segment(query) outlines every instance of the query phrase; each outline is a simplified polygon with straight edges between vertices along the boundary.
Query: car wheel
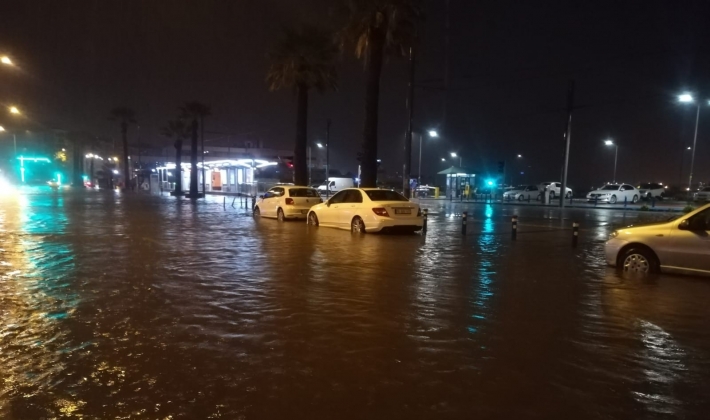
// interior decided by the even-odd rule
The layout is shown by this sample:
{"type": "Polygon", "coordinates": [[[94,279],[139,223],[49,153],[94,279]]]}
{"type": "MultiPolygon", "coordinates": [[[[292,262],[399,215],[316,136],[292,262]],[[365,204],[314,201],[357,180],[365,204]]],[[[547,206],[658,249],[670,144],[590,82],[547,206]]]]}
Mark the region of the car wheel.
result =
{"type": "Polygon", "coordinates": [[[258,206],[256,206],[253,211],[253,216],[256,217],[261,217],[260,210],[258,206]]]}
{"type": "Polygon", "coordinates": [[[280,207],[277,212],[277,220],[280,222],[284,222],[285,220],[285,216],[282,209],[280,207]]]}
{"type": "Polygon", "coordinates": [[[522,193],[520,196],[519,194],[518,201],[522,201],[520,202],[524,201],[524,196],[522,193]]]}
{"type": "Polygon", "coordinates": [[[572,197],[572,193],[571,192],[567,192],[565,196],[566,199],[568,199],[572,197]]]}
{"type": "Polygon", "coordinates": [[[610,205],[611,204],[615,204],[617,201],[617,199],[616,195],[612,195],[609,200],[610,205]]]}
{"type": "Polygon", "coordinates": [[[634,195],[632,199],[632,203],[636,204],[639,200],[639,196],[638,195],[634,195]]]}
{"type": "Polygon", "coordinates": [[[351,225],[351,232],[356,233],[365,233],[365,227],[364,223],[360,217],[357,216],[352,220],[351,225]]]}
{"type": "Polygon", "coordinates": [[[551,200],[555,198],[555,195],[554,191],[550,191],[549,195],[550,199],[551,200]]]}
{"type": "Polygon", "coordinates": [[[653,198],[652,192],[651,194],[650,192],[648,193],[647,194],[645,198],[648,200],[652,200],[653,198]]]}
{"type": "Polygon", "coordinates": [[[538,201],[542,201],[542,195],[541,193],[539,194],[538,195],[536,199],[538,201]]]}
{"type": "Polygon", "coordinates": [[[316,212],[310,212],[308,216],[308,220],[307,221],[308,225],[317,226],[319,225],[319,222],[316,214],[314,213],[316,212]]]}
{"type": "Polygon", "coordinates": [[[655,273],[658,271],[658,263],[655,254],[649,249],[642,247],[636,248],[632,247],[624,252],[621,258],[621,264],[618,266],[625,272],[642,274],[655,273]]]}

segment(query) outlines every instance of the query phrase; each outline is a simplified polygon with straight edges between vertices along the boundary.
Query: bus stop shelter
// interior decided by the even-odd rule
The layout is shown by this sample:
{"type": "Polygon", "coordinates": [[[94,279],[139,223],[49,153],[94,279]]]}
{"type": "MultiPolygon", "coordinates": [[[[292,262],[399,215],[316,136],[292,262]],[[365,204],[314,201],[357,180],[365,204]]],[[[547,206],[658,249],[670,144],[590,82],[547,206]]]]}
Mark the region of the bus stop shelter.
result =
{"type": "Polygon", "coordinates": [[[459,198],[462,196],[466,198],[470,197],[475,191],[476,174],[464,168],[452,166],[437,173],[440,175],[445,175],[446,197],[451,198],[459,198]]]}

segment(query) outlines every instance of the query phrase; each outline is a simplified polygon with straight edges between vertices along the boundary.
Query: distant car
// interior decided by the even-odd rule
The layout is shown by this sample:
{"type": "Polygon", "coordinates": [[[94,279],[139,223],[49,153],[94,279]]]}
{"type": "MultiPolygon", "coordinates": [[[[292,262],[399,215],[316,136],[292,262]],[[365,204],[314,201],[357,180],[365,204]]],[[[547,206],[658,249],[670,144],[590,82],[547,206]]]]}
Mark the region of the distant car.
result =
{"type": "Polygon", "coordinates": [[[591,202],[606,202],[610,204],[614,204],[618,202],[623,202],[638,203],[640,196],[639,190],[633,186],[628,184],[608,184],[597,190],[592,191],[587,194],[587,200],[591,202]]]}
{"type": "Polygon", "coordinates": [[[421,185],[417,187],[416,186],[415,193],[416,197],[427,197],[431,195],[435,195],[436,187],[425,185],[421,185]]]}
{"type": "Polygon", "coordinates": [[[704,201],[710,201],[710,187],[705,187],[694,194],[694,200],[699,202],[704,201]]]}
{"type": "Polygon", "coordinates": [[[637,186],[641,198],[649,200],[653,198],[661,200],[664,198],[665,188],[662,184],[658,183],[644,183],[637,186]]]}
{"type": "MultiPolygon", "coordinates": [[[[562,182],[544,182],[539,184],[538,185],[539,195],[537,199],[542,200],[545,190],[550,190],[550,199],[554,199],[555,197],[559,197],[561,194],[562,182]]],[[[572,188],[566,187],[565,198],[571,198],[573,193],[572,188]]]]}
{"type": "Polygon", "coordinates": [[[253,211],[254,216],[276,218],[280,221],[288,219],[305,219],[310,208],[315,205],[323,202],[317,190],[304,186],[279,185],[270,189],[257,200],[253,211]]]}
{"type": "Polygon", "coordinates": [[[660,272],[672,272],[710,276],[710,203],[686,215],[681,216],[665,223],[659,223],[643,226],[634,226],[614,231],[605,245],[605,255],[607,263],[624,271],[640,273],[660,272]]]}
{"type": "Polygon", "coordinates": [[[505,192],[503,195],[503,200],[516,200],[520,201],[537,199],[539,192],[538,187],[534,185],[521,185],[517,187],[514,187],[510,190],[505,192]]]}
{"type": "Polygon", "coordinates": [[[337,193],[324,203],[312,207],[308,214],[308,225],[348,229],[355,233],[375,232],[390,230],[417,231],[422,229],[423,221],[420,207],[397,192],[389,190],[370,188],[348,188],[337,193]]]}

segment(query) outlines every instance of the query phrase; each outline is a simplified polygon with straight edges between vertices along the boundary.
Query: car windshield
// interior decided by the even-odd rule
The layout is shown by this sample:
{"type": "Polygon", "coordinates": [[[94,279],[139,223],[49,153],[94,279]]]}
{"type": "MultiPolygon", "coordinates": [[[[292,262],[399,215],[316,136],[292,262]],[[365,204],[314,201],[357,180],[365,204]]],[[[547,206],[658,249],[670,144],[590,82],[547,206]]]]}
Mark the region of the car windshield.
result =
{"type": "Polygon", "coordinates": [[[513,188],[513,190],[524,190],[529,186],[524,185],[520,185],[518,186],[513,188]]]}
{"type": "Polygon", "coordinates": [[[318,192],[314,189],[308,188],[293,188],[289,190],[289,196],[292,197],[319,197],[319,196],[318,192]]]}
{"type": "Polygon", "coordinates": [[[371,201],[410,201],[402,195],[394,191],[388,190],[366,190],[365,192],[371,201]]]}
{"type": "Polygon", "coordinates": [[[619,185],[611,184],[609,185],[607,185],[601,188],[600,190],[617,190],[619,189],[619,185]]]}

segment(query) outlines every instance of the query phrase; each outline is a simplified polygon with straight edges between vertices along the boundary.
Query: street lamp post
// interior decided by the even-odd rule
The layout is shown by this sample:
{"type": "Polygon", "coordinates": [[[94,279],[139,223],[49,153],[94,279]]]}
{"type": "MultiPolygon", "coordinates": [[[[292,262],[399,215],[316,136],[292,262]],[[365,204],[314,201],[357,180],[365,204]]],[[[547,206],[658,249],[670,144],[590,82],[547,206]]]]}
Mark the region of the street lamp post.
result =
{"type": "Polygon", "coordinates": [[[609,139],[604,142],[606,146],[615,146],[615,156],[614,165],[613,182],[616,183],[617,162],[618,160],[618,144],[616,144],[610,139],[609,139]]]}
{"type": "MultiPolygon", "coordinates": [[[[699,120],[699,116],[701,104],[698,100],[697,105],[696,118],[692,150],[688,189],[689,195],[692,190],[692,182],[694,167],[694,161],[696,149],[697,139],[699,120]]],[[[695,103],[695,100],[692,95],[688,93],[684,93],[678,97],[679,102],[684,103],[695,103]]],[[[710,104],[710,101],[707,102],[710,104]]]]}
{"type": "MultiPolygon", "coordinates": [[[[419,161],[418,174],[417,185],[421,185],[422,162],[422,149],[423,143],[422,145],[423,134],[419,132],[419,161]]],[[[429,130],[428,133],[429,137],[434,138],[438,138],[438,132],[435,130],[429,130]]]]}

